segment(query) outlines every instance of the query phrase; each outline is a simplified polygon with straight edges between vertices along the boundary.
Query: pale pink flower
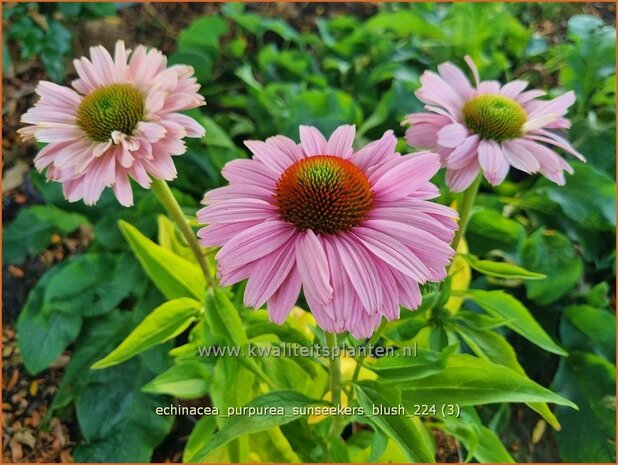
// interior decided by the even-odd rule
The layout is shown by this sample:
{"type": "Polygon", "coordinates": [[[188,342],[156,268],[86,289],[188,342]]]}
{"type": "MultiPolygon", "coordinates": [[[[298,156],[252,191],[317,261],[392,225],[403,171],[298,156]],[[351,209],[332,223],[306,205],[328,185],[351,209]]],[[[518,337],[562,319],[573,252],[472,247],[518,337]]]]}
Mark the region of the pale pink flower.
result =
{"type": "Polygon", "coordinates": [[[429,201],[439,195],[437,188],[429,182],[440,166],[438,154],[426,152],[402,156],[395,152],[396,138],[390,130],[382,138],[355,152],[352,147],[355,131],[354,126],[339,126],[328,140],[314,127],[300,126],[300,145],[285,136],[272,137],[264,141],[248,141],[244,144],[253,152],[253,158],[230,161],[221,171],[230,184],[207,193],[204,198],[205,207],[197,213],[198,222],[209,225],[197,232],[203,246],[222,246],[217,255],[219,276],[224,286],[248,279],[244,297],[244,304],[257,309],[266,303],[270,319],[281,325],[297,300],[302,289],[307,302],[320,327],[329,332],[349,331],[357,337],[369,337],[384,316],[389,320],[398,319],[400,304],[412,310],[422,301],[418,283],[443,280],[446,276],[445,268],[454,253],[449,244],[454,234],[456,214],[451,208],[429,201]]]}
{"type": "Polygon", "coordinates": [[[151,185],[151,176],[167,180],[175,179],[176,171],[172,156],[183,154],[186,149],[183,137],[203,137],[204,129],[194,119],[177,112],[194,108],[205,104],[191,67],[182,65],[167,66],[167,59],[160,51],[139,45],[133,53],[125,48],[123,41],[117,41],[113,58],[101,45],[90,49],[91,59],[84,57],[73,62],[79,78],[72,83],[73,89],[42,80],[35,90],[40,97],[36,105],[23,115],[21,121],[31,125],[18,130],[23,138],[47,143],[34,160],[36,168],[40,171],[47,169],[47,179],[62,182],[66,199],[73,202],[83,198],[86,204],[94,204],[100,197],[105,187],[111,187],[122,206],[133,205],[133,196],[129,177],[146,189],[151,185]]]}
{"type": "Polygon", "coordinates": [[[438,66],[438,74],[426,70],[420,78],[422,86],[415,94],[425,103],[428,113],[416,113],[407,116],[404,123],[412,126],[406,132],[406,140],[412,146],[434,150],[441,155],[442,165],[447,168],[446,181],[450,189],[456,192],[464,191],[482,170],[485,177],[492,185],[498,185],[504,180],[511,166],[527,173],[539,173],[561,186],[565,183],[564,171],[572,174],[573,168],[547,145],[559,148],[585,161],[583,156],[557,131],[570,128],[570,121],[564,117],[576,98],[572,91],[551,100],[539,100],[545,93],[539,90],[525,90],[529,83],[523,80],[516,80],[503,85],[496,81],[480,81],[478,71],[470,58],[466,56],[465,61],[470,67],[475,80],[475,86],[471,85],[468,79],[460,69],[451,63],[444,63],[438,66]]]}

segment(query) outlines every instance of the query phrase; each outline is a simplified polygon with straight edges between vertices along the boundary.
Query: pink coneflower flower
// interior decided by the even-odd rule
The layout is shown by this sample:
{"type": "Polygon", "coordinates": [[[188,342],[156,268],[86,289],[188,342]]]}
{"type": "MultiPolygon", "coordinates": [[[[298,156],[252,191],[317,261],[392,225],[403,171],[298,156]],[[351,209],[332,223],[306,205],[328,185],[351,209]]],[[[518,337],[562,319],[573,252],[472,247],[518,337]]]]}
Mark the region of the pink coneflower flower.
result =
{"type": "Polygon", "coordinates": [[[497,81],[480,81],[478,71],[470,58],[466,56],[465,60],[471,69],[477,86],[473,87],[462,71],[451,63],[444,63],[438,66],[438,74],[426,70],[420,78],[422,86],[415,94],[424,102],[429,113],[419,113],[408,115],[404,122],[411,125],[406,134],[407,141],[412,146],[434,150],[441,155],[442,163],[447,169],[446,181],[451,190],[457,192],[465,190],[473,181],[481,168],[486,179],[493,185],[498,185],[504,180],[511,166],[527,173],[540,173],[559,185],[565,184],[564,171],[572,175],[572,167],[545,144],[561,148],[585,162],[583,156],[572,147],[568,141],[555,130],[570,128],[570,122],[564,116],[576,98],[572,91],[551,100],[539,100],[545,93],[539,90],[525,90],[528,83],[522,80],[516,80],[502,86],[497,81]]]}
{"type": "Polygon", "coordinates": [[[232,160],[221,170],[230,185],[207,192],[203,202],[208,205],[197,213],[198,220],[207,226],[198,232],[203,246],[223,246],[217,255],[221,285],[229,285],[248,278],[244,299],[244,304],[257,309],[266,303],[271,321],[281,324],[295,304],[302,288],[307,302],[320,327],[329,332],[349,331],[357,337],[369,337],[384,316],[389,320],[398,319],[400,304],[414,310],[421,301],[419,283],[444,280],[445,268],[454,253],[449,244],[454,234],[456,213],[445,206],[429,201],[439,195],[437,188],[428,181],[440,167],[439,155],[427,152],[402,156],[395,152],[396,138],[390,130],[380,139],[355,152],[352,147],[355,131],[354,126],[340,126],[327,141],[315,127],[300,126],[300,145],[282,135],[262,141],[247,141],[246,145],[254,155],[252,160],[232,160]]]}
{"type": "Polygon", "coordinates": [[[71,83],[75,90],[46,81],[40,82],[36,90],[40,98],[36,105],[23,115],[21,121],[31,125],[18,130],[25,140],[32,139],[47,143],[34,160],[36,168],[41,171],[47,168],[47,179],[62,182],[66,199],[73,202],[83,198],[86,204],[95,204],[105,187],[111,187],[122,206],[130,206],[134,202],[129,177],[146,189],[151,185],[151,176],[167,180],[175,178],[177,172],[171,157],[185,153],[184,137],[202,137],[205,131],[196,121],[177,112],[197,107],[204,104],[191,67],[182,65],[167,67],[167,59],[160,51],[140,46],[131,54],[122,41],[117,41],[114,58],[101,46],[92,47],[90,51],[91,59],[83,57],[73,62],[80,78],[71,83]]]}

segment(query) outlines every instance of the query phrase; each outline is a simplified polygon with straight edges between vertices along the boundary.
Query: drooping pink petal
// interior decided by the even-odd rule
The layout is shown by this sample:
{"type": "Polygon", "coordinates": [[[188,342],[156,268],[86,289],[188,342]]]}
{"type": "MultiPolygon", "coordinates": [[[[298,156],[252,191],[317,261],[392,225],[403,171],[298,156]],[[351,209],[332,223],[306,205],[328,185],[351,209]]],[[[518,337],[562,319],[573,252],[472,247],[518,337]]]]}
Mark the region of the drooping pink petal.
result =
{"type": "Polygon", "coordinates": [[[437,143],[444,147],[454,148],[459,146],[466,139],[468,135],[468,129],[463,125],[458,123],[454,123],[444,126],[437,134],[437,143]]]}
{"type": "Polygon", "coordinates": [[[484,173],[486,179],[493,185],[498,185],[504,180],[509,170],[509,165],[506,160],[501,147],[497,142],[488,140],[481,140],[478,150],[479,156],[479,163],[484,173]]]}
{"type": "Polygon", "coordinates": [[[333,290],[329,282],[329,272],[327,259],[323,246],[317,236],[310,229],[301,234],[298,240],[298,246],[296,250],[296,258],[297,268],[302,279],[304,292],[314,300],[324,305],[328,304],[332,299],[333,290]]]}
{"type": "Polygon", "coordinates": [[[527,173],[534,173],[539,170],[540,166],[536,158],[530,153],[526,147],[517,140],[512,141],[507,141],[502,144],[502,151],[507,161],[511,166],[527,173]]]}
{"type": "Polygon", "coordinates": [[[270,319],[277,324],[283,324],[288,314],[289,314],[298,298],[301,290],[302,281],[296,268],[293,268],[279,288],[268,301],[267,306],[270,319]]]}

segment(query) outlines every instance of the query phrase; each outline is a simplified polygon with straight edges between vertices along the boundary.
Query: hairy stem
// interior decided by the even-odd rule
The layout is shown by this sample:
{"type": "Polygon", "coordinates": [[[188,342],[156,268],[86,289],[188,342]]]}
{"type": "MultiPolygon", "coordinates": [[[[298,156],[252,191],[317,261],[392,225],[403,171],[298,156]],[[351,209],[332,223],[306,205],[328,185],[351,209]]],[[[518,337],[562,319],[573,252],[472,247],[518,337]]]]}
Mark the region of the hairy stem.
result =
{"type": "Polygon", "coordinates": [[[454,237],[452,244],[452,248],[456,251],[465,232],[469,218],[471,210],[474,204],[478,192],[482,177],[480,173],[469,187],[464,192],[459,207],[458,205],[459,221],[459,228],[454,237]]]}
{"type": "Polygon", "coordinates": [[[202,271],[208,287],[214,287],[214,280],[211,274],[205,257],[194,233],[181,208],[168,185],[165,181],[157,178],[153,178],[152,189],[160,203],[162,204],[172,219],[178,226],[181,232],[185,238],[190,249],[194,255],[202,271]]]}
{"type": "MultiPolygon", "coordinates": [[[[330,350],[329,354],[330,364],[330,387],[332,404],[337,407],[341,405],[341,372],[340,357],[338,354],[335,358],[332,353],[336,350],[337,344],[337,338],[336,334],[327,332],[326,334],[326,340],[330,350]]],[[[336,415],[333,418],[333,423],[331,427],[331,434],[338,435],[340,426],[340,417],[336,415]]]]}

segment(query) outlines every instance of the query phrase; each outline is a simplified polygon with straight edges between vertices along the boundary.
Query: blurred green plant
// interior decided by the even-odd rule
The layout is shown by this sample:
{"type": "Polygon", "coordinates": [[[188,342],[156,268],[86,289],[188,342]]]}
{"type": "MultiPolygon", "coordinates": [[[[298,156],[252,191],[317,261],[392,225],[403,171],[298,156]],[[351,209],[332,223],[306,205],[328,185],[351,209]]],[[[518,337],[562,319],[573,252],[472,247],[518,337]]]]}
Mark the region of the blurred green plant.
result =
{"type": "MultiPolygon", "coordinates": [[[[529,455],[512,456],[501,440],[514,423],[507,402],[524,402],[554,428],[562,461],[615,461],[615,342],[614,283],[615,275],[615,31],[599,18],[582,14],[578,6],[558,4],[385,3],[366,19],[347,14],[318,18],[314,29],[300,32],[283,19],[260,17],[250,5],[227,3],[218,15],[199,17],[180,33],[170,62],[193,65],[209,106],[192,114],[208,131],[204,140],[189,141],[187,155],[177,158],[179,178],[172,184],[187,214],[192,216],[204,191],[225,184],[219,172],[227,161],[247,156],[240,142],[282,134],[296,138],[298,124],[314,124],[327,133],[342,123],[356,123],[360,138],[378,138],[385,130],[398,128],[404,114],[422,109],[414,95],[421,73],[447,59],[461,65],[464,54],[473,56],[484,78],[527,78],[537,87],[577,92],[571,138],[590,164],[571,162],[575,172],[561,188],[542,178],[514,174],[495,190],[485,185],[472,212],[464,249],[449,285],[450,297],[427,285],[422,307],[391,324],[372,342],[401,349],[416,344],[421,348],[417,357],[343,361],[353,368],[343,375],[350,405],[460,405],[460,416],[444,416],[430,410],[416,418],[354,417],[355,427],[343,441],[330,433],[331,421],[290,416],[283,421],[259,418],[243,423],[204,416],[196,423],[184,452],[184,461],[387,461],[432,460],[436,447],[431,430],[439,429],[459,440],[465,459],[486,462],[530,461],[529,455]],[[559,40],[540,34],[535,26],[540,17],[567,26],[559,40]],[[552,411],[546,402],[561,404],[552,411]]],[[[26,369],[38,374],[69,346],[74,353],[49,415],[75,410],[85,441],[75,452],[76,461],[146,461],[171,428],[171,420],[153,414],[154,407],[176,399],[193,399],[208,393],[213,406],[278,405],[288,409],[318,403],[328,390],[328,373],[320,359],[258,357],[253,364],[235,358],[195,357],[199,346],[296,343],[306,347],[325,341],[307,313],[298,309],[282,327],[269,322],[263,312],[250,312],[242,306],[240,288],[202,295],[203,287],[173,270],[196,268],[182,238],[147,191],[137,192],[135,209],[120,209],[106,192],[95,208],[65,202],[58,184],[46,184],[42,176],[33,172],[31,178],[47,205],[24,208],[3,235],[4,263],[20,264],[49,245],[52,234],[69,235],[81,224],[93,229],[95,239],[87,252],[53,267],[35,286],[19,319],[20,346],[26,369]],[[166,321],[159,338],[144,330],[158,326],[164,296],[174,299],[174,320],[166,321]],[[105,357],[110,368],[92,371],[88,367],[105,357]],[[168,339],[193,323],[176,345],[168,339]],[[128,336],[122,358],[113,350],[128,336]],[[117,444],[132,443],[119,458],[117,444]],[[265,377],[279,389],[267,393],[265,377]],[[105,411],[114,402],[124,408],[105,411]]],[[[47,15],[65,41],[47,73],[56,81],[62,78],[58,64],[70,49],[70,34],[64,25],[85,16],[113,13],[81,4],[19,4],[3,10],[9,22],[6,38],[21,46],[19,59],[44,58],[48,30],[36,22],[37,15],[47,15]]],[[[458,197],[444,195],[442,201],[449,204],[458,197]]],[[[411,150],[401,140],[400,151],[411,150]]]]}
{"type": "Polygon", "coordinates": [[[73,35],[70,29],[71,25],[84,20],[103,17],[115,14],[116,10],[114,3],[95,2],[91,3],[81,2],[70,3],[66,2],[50,3],[25,2],[5,5],[3,9],[3,21],[7,25],[3,37],[3,70],[6,74],[10,69],[10,50],[17,49],[20,62],[35,59],[40,60],[48,76],[55,81],[61,81],[66,73],[66,59],[71,56],[73,35]]]}

